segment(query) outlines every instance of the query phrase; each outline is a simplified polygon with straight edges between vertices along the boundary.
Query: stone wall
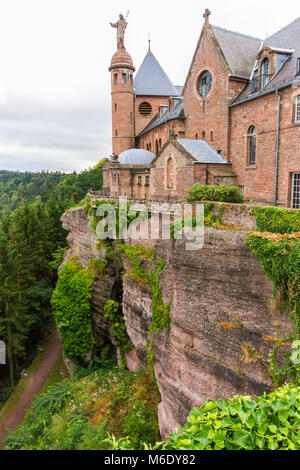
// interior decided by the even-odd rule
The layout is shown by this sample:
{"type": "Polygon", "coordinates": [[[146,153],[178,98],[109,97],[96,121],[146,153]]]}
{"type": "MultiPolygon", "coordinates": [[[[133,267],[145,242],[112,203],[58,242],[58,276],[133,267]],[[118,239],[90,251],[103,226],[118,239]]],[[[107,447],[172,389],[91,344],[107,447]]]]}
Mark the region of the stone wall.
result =
{"type": "MultiPolygon", "coordinates": [[[[161,395],[159,410],[159,421],[162,438],[166,437],[177,426],[183,425],[191,408],[209,399],[231,397],[237,394],[260,394],[273,386],[268,371],[268,357],[274,346],[276,338],[286,337],[291,326],[287,316],[275,309],[271,284],[261,269],[257,259],[246,245],[245,241],[253,220],[247,210],[246,206],[228,205],[225,212],[232,225],[239,226],[244,230],[218,230],[214,228],[205,228],[205,247],[199,251],[186,251],[184,240],[146,241],[146,245],[154,247],[155,257],[165,259],[166,265],[159,277],[164,303],[172,302],[170,328],[154,334],[155,375],[161,395]]],[[[146,350],[147,330],[151,322],[151,309],[152,293],[150,287],[131,278],[130,273],[131,267],[126,257],[123,261],[123,311],[128,334],[134,349],[127,355],[128,365],[133,371],[146,366],[146,350]]],[[[70,233],[68,239],[70,247],[67,257],[76,256],[85,264],[94,257],[105,259],[105,250],[98,251],[97,241],[87,222],[84,209],[79,208],[70,211],[62,217],[63,225],[70,233]]],[[[106,275],[94,281],[92,302],[97,343],[101,346],[106,334],[110,336],[109,327],[103,318],[103,307],[107,299],[114,295],[114,287],[121,275],[114,266],[110,266],[106,275]]]]}

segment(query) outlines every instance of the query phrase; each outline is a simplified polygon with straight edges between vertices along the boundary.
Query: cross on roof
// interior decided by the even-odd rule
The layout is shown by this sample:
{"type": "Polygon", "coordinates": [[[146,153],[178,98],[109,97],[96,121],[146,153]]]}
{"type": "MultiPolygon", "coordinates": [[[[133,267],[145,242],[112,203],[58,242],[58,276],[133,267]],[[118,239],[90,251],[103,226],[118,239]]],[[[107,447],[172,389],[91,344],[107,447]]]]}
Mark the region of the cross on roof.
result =
{"type": "Polygon", "coordinates": [[[208,24],[209,22],[209,16],[211,15],[211,11],[208,9],[206,9],[204,14],[203,16],[205,19],[205,23],[208,24]]]}

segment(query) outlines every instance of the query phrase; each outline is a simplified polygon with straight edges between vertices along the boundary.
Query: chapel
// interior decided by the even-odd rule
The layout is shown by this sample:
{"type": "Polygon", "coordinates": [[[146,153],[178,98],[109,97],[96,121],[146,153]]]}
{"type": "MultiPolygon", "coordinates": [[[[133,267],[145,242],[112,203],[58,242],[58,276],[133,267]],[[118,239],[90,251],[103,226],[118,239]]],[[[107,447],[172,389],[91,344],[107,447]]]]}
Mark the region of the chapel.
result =
{"type": "Polygon", "coordinates": [[[151,50],[150,40],[147,53],[136,75],[133,61],[125,46],[126,19],[121,14],[117,23],[111,24],[117,31],[117,50],[110,62],[112,107],[112,155],[106,162],[104,168],[104,193],[113,197],[126,196],[130,198],[160,200],[175,200],[185,198],[188,189],[196,182],[210,185],[223,183],[238,186],[246,201],[261,204],[300,209],[300,18],[263,40],[212,25],[210,21],[211,12],[207,9],[204,14],[204,19],[198,42],[184,84],[180,86],[173,84],[151,50]]]}

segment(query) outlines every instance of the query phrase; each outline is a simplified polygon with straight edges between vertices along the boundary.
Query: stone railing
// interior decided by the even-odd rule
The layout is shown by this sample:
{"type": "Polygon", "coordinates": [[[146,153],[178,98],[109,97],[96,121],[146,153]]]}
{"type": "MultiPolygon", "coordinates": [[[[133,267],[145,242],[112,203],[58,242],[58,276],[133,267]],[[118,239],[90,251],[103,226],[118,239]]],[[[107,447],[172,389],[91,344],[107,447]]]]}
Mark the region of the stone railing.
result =
{"type": "MultiPolygon", "coordinates": [[[[212,214],[221,221],[221,224],[228,227],[251,230],[256,228],[256,222],[254,214],[254,209],[258,206],[254,205],[229,203],[211,202],[213,205],[212,214]]],[[[157,213],[158,211],[161,213],[174,213],[174,206],[180,204],[183,212],[185,203],[192,205],[193,211],[195,214],[196,206],[197,204],[201,204],[201,202],[189,203],[182,198],[178,198],[170,200],[144,199],[127,198],[128,203],[134,204],[137,210],[157,213]],[[160,208],[156,208],[159,204],[160,208]]],[[[96,201],[103,200],[115,203],[121,199],[104,195],[102,191],[94,191],[90,190],[88,193],[90,197],[92,207],[96,207],[96,201]]]]}

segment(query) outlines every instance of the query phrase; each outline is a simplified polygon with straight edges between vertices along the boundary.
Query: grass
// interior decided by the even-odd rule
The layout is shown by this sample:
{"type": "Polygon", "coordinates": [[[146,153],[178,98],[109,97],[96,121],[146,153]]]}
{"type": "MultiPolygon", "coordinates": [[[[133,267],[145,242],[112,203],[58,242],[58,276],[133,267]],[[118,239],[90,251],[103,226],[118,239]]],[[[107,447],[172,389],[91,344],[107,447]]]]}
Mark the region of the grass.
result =
{"type": "Polygon", "coordinates": [[[49,379],[47,389],[44,393],[38,395],[20,427],[6,438],[6,449],[11,450],[104,450],[108,448],[107,440],[112,434],[118,438],[129,436],[136,449],[143,449],[143,442],[150,444],[155,443],[159,438],[159,431],[157,419],[157,408],[160,397],[146,370],[135,373],[114,367],[98,370],[83,376],[74,374],[72,379],[62,380],[61,364],[59,360],[49,379]],[[54,379],[59,377],[60,383],[51,384],[54,379]]]}

